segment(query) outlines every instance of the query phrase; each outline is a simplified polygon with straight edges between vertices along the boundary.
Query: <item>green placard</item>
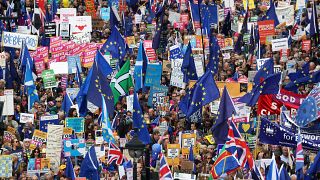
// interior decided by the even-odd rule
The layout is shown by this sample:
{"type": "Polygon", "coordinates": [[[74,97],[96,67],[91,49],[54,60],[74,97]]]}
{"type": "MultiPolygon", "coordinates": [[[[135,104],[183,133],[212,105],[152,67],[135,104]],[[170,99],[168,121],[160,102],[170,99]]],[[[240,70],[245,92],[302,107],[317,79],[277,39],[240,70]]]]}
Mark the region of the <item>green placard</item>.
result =
{"type": "Polygon", "coordinates": [[[57,86],[57,83],[55,77],[54,71],[51,69],[47,70],[46,70],[42,72],[42,75],[44,86],[45,89],[55,87],[57,86]]]}

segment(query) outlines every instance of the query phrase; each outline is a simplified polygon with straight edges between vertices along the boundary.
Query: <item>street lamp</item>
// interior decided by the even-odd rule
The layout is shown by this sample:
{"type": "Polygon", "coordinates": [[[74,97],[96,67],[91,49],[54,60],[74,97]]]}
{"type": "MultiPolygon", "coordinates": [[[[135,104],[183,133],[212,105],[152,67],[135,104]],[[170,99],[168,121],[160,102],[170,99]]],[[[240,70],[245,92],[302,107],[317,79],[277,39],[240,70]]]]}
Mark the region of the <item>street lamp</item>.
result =
{"type": "Polygon", "coordinates": [[[125,144],[125,148],[128,149],[129,153],[129,154],[133,159],[133,166],[134,164],[133,171],[133,179],[136,180],[137,180],[137,159],[141,157],[143,154],[144,150],[146,147],[139,139],[137,133],[137,129],[135,129],[135,132],[133,137],[130,141],[125,144]]]}

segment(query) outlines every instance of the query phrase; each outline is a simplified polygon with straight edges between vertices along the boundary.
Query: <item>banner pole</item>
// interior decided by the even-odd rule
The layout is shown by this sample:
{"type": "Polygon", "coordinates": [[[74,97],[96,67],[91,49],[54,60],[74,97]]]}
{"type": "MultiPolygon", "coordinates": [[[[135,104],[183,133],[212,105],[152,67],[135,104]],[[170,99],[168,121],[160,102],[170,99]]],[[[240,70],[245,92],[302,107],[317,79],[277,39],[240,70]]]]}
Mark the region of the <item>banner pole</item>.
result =
{"type": "Polygon", "coordinates": [[[256,137],[255,147],[254,156],[255,161],[257,158],[257,153],[258,155],[257,150],[258,138],[260,126],[261,121],[261,117],[259,114],[257,117],[257,122],[256,137]]]}

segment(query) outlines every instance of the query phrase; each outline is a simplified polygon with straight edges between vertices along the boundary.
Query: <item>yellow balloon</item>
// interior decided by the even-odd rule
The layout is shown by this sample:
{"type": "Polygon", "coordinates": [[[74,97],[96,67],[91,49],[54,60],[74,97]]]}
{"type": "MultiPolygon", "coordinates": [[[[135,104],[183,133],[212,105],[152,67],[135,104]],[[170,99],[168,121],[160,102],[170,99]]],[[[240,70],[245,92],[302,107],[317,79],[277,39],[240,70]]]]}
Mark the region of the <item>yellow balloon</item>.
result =
{"type": "Polygon", "coordinates": [[[63,5],[64,8],[68,8],[69,6],[69,0],[64,0],[62,1],[63,5]]]}

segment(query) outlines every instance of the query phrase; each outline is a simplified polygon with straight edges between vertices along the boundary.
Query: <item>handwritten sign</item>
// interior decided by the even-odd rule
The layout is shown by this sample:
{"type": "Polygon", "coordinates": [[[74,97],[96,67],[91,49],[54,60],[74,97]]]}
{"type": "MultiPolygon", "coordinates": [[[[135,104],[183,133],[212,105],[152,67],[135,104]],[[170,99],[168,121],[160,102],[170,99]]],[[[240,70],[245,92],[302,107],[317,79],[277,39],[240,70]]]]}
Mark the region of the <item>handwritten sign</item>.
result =
{"type": "Polygon", "coordinates": [[[61,151],[62,147],[62,143],[61,143],[63,132],[63,125],[53,125],[49,124],[48,127],[47,141],[46,156],[46,157],[51,159],[50,164],[52,168],[53,169],[57,171],[59,166],[60,166],[61,151]]]}
{"type": "Polygon", "coordinates": [[[70,36],[70,40],[71,40],[76,43],[79,44],[86,43],[90,43],[91,37],[91,33],[89,32],[80,32],[82,33],[72,34],[70,36]]]}
{"type": "Polygon", "coordinates": [[[75,133],[80,133],[84,132],[84,118],[80,117],[82,118],[67,118],[66,121],[66,127],[69,127],[73,129],[75,133]]]}
{"type": "Polygon", "coordinates": [[[22,113],[20,113],[20,123],[28,123],[29,122],[33,124],[34,118],[34,114],[22,113]]]}
{"type": "Polygon", "coordinates": [[[37,49],[38,41],[38,36],[34,35],[30,35],[17,33],[9,32],[5,31],[3,32],[2,45],[6,47],[11,47],[20,49],[22,46],[22,42],[23,44],[24,40],[29,50],[35,50],[37,49]]]}
{"type": "Polygon", "coordinates": [[[71,34],[77,33],[88,32],[92,32],[92,17],[90,16],[72,16],[68,18],[70,26],[71,32],[71,34]]]}
{"type": "Polygon", "coordinates": [[[14,105],[13,94],[13,90],[11,89],[6,89],[8,90],[4,90],[4,96],[0,96],[0,101],[4,102],[4,106],[2,115],[14,115],[14,105]]]}

